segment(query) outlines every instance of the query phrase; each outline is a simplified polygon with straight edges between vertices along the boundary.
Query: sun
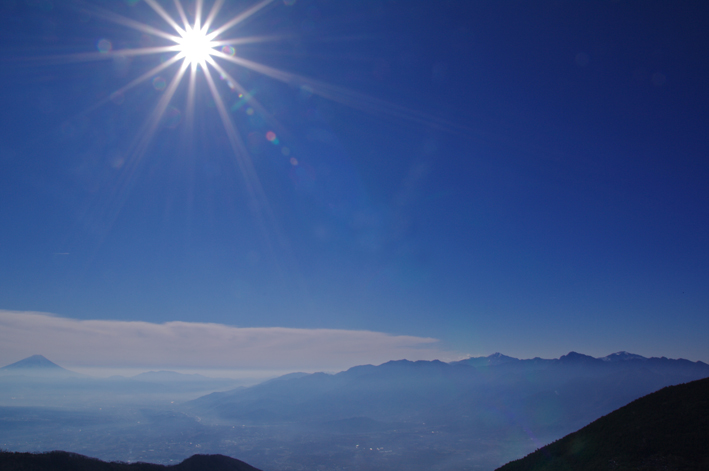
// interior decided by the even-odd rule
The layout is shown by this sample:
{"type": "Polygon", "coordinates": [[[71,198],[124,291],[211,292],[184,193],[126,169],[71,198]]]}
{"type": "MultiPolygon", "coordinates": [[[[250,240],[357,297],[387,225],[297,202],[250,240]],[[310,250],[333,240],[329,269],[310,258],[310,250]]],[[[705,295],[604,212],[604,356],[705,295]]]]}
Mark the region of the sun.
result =
{"type": "MultiPolygon", "coordinates": [[[[248,160],[246,149],[230,116],[229,95],[244,97],[250,106],[266,114],[260,105],[237,80],[232,77],[224,67],[225,63],[248,68],[263,67],[262,74],[272,75],[278,71],[238,57],[234,46],[257,43],[270,40],[280,40],[279,36],[265,37],[240,36],[238,32],[240,24],[266,7],[273,4],[276,0],[258,0],[250,6],[226,21],[219,22],[219,13],[226,0],[214,0],[208,12],[204,0],[195,0],[193,10],[188,12],[181,4],[186,0],[174,0],[170,11],[167,3],[156,0],[142,0],[150,9],[165,21],[169,28],[160,28],[113,12],[98,6],[85,7],[86,13],[135,30],[163,41],[167,40],[168,44],[152,47],[113,49],[111,41],[102,38],[98,44],[99,53],[86,53],[67,57],[70,61],[153,55],[161,55],[160,63],[111,94],[111,100],[146,82],[159,83],[160,98],[145,124],[127,152],[137,160],[146,152],[149,142],[161,123],[183,79],[187,79],[187,98],[184,108],[185,121],[192,124],[196,105],[196,88],[198,74],[205,80],[236,155],[243,160],[248,160]],[[218,89],[219,82],[216,77],[225,82],[231,90],[226,95],[218,89]],[[228,31],[237,32],[236,37],[224,37],[228,31]],[[175,71],[171,78],[165,76],[171,67],[175,71]],[[178,65],[176,71],[172,65],[178,65]]],[[[286,81],[291,79],[278,77],[286,81]]]]}
{"type": "MultiPolygon", "coordinates": [[[[261,75],[284,83],[291,87],[302,87],[326,99],[374,114],[387,114],[418,122],[435,122],[446,127],[456,127],[451,123],[344,88],[272,67],[241,56],[236,49],[245,45],[284,40],[289,37],[280,35],[247,36],[240,34],[241,24],[270,5],[278,5],[277,0],[247,0],[252,4],[230,18],[222,19],[220,13],[227,0],[174,0],[170,2],[158,0],[142,0],[143,4],[164,20],[168,28],[155,26],[114,12],[98,5],[81,7],[88,14],[137,31],[160,41],[156,45],[147,47],[113,49],[112,41],[104,38],[97,42],[98,52],[73,54],[61,57],[70,62],[129,58],[137,56],[160,55],[161,62],[113,92],[95,107],[111,101],[120,102],[126,92],[146,82],[160,83],[160,87],[155,86],[161,93],[155,108],[126,152],[138,160],[146,152],[149,142],[159,126],[183,80],[188,82],[184,109],[185,124],[190,127],[194,120],[194,111],[197,105],[196,90],[198,79],[206,85],[229,138],[230,143],[237,158],[244,161],[243,166],[249,168],[248,153],[231,115],[245,103],[250,104],[246,109],[258,113],[275,126],[280,126],[268,112],[241,83],[230,74],[228,68],[247,69],[261,75]],[[220,90],[220,81],[228,86],[229,91],[220,90]],[[193,7],[189,11],[184,8],[183,2],[193,7]],[[169,70],[175,70],[171,78],[165,76],[170,74],[169,70]],[[238,104],[229,106],[229,100],[238,104]]],[[[295,4],[284,0],[286,6],[295,4]]]]}
{"type": "Polygon", "coordinates": [[[187,29],[181,34],[181,38],[177,40],[179,55],[185,58],[186,61],[193,66],[205,63],[213,53],[216,45],[209,37],[205,31],[195,26],[187,29]]]}
{"type": "MultiPolygon", "coordinates": [[[[148,150],[152,138],[169,116],[177,116],[177,123],[184,122],[187,136],[194,130],[195,110],[199,103],[198,83],[205,84],[224,128],[235,160],[244,178],[245,186],[250,198],[263,208],[268,206],[247,147],[232,117],[237,110],[244,109],[249,115],[256,113],[274,128],[281,126],[248,89],[230,74],[229,68],[245,69],[286,84],[290,87],[299,87],[324,98],[373,114],[385,114],[421,123],[429,123],[445,128],[460,128],[451,123],[347,89],[286,71],[243,57],[236,49],[246,45],[285,40],[288,36],[279,35],[247,36],[240,31],[244,22],[269,6],[281,3],[276,0],[247,0],[251,4],[230,18],[222,18],[220,12],[227,0],[174,0],[170,2],[158,0],[141,0],[144,4],[166,23],[161,27],[119,14],[98,5],[88,5],[80,8],[88,14],[134,30],[157,40],[152,46],[114,49],[111,40],[104,38],[97,42],[98,52],[73,54],[59,57],[70,62],[159,55],[159,63],[111,93],[93,108],[110,102],[121,103],[126,92],[145,83],[151,83],[160,94],[154,109],[148,115],[138,133],[124,151],[129,158],[124,168],[134,169],[148,150]],[[179,105],[178,89],[184,91],[186,99],[179,105]],[[186,11],[183,2],[193,8],[186,11]],[[184,79],[187,87],[179,88],[184,79]]],[[[279,141],[272,130],[265,134],[268,140],[277,146],[279,141]]],[[[294,2],[284,0],[283,5],[290,7],[294,2]]],[[[292,165],[297,165],[297,160],[291,158],[292,165]]]]}
{"type": "MultiPolygon", "coordinates": [[[[219,13],[227,0],[142,0],[138,3],[132,0],[126,3],[146,5],[131,16],[123,16],[94,2],[78,7],[79,11],[138,32],[147,40],[142,47],[114,48],[110,38],[101,38],[95,45],[98,51],[44,57],[52,62],[73,63],[87,61],[124,60],[141,56],[159,56],[152,68],[138,71],[138,75],[123,86],[109,93],[85,112],[110,103],[120,106],[126,93],[147,83],[154,87],[155,106],[147,115],[132,140],[128,140],[121,152],[126,156],[121,165],[123,174],[116,182],[113,201],[107,206],[106,211],[111,221],[115,220],[125,201],[143,157],[147,154],[153,138],[162,125],[172,129],[182,125],[183,152],[195,152],[194,129],[198,115],[194,112],[203,100],[208,100],[209,108],[215,109],[225,131],[231,156],[243,178],[243,189],[247,195],[250,207],[257,208],[259,221],[264,237],[270,240],[269,227],[278,233],[278,225],[258,176],[247,145],[242,136],[245,132],[234,122],[234,114],[241,112],[257,117],[272,130],[262,130],[266,139],[274,145],[281,145],[273,129],[279,132],[285,128],[254,96],[254,89],[249,90],[229,72],[234,69],[238,72],[248,71],[331,101],[377,116],[384,115],[454,132],[471,133],[469,128],[349,89],[277,68],[243,56],[236,48],[272,41],[290,40],[293,36],[278,34],[246,35],[242,29],[243,23],[270,5],[292,6],[295,2],[288,0],[244,0],[246,7],[229,18],[219,13]],[[155,21],[155,15],[163,19],[164,25],[155,21]],[[191,8],[185,10],[183,3],[191,8]],[[144,14],[147,22],[141,21],[144,14]]],[[[279,154],[290,156],[290,149],[284,146],[279,154]]],[[[295,157],[289,157],[289,165],[300,165],[295,157]]],[[[249,78],[248,73],[236,75],[244,80],[249,78]]],[[[250,118],[246,125],[253,124],[250,118]]]]}

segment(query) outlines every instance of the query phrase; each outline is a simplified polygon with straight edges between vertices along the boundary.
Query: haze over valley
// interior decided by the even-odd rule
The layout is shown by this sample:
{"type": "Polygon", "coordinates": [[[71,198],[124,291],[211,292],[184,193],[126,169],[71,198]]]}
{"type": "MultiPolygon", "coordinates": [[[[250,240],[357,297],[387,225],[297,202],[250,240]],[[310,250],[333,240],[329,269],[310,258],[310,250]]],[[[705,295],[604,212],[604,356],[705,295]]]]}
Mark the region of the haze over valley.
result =
{"type": "Polygon", "coordinates": [[[127,377],[96,378],[74,373],[38,355],[0,369],[0,447],[16,451],[68,450],[106,460],[178,463],[195,453],[225,454],[266,470],[311,469],[322,465],[330,469],[381,469],[405,467],[416,470],[494,469],[580,428],[631,401],[666,386],[709,377],[709,364],[679,359],[647,358],[622,351],[599,359],[573,352],[556,359],[518,359],[500,354],[452,362],[403,360],[354,367],[338,373],[292,373],[248,387],[239,386],[232,380],[162,371],[127,377]]]}

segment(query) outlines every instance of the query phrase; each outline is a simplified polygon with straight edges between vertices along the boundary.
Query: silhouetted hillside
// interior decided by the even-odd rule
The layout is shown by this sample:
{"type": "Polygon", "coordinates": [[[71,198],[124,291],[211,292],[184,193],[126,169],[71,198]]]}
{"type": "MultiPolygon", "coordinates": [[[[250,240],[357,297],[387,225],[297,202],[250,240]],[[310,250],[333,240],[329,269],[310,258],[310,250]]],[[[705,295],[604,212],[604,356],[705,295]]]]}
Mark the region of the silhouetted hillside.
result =
{"type": "Polygon", "coordinates": [[[29,453],[0,452],[0,468],[4,471],[259,471],[259,470],[241,461],[222,455],[194,455],[177,465],[167,466],[145,463],[121,463],[115,462],[109,463],[92,458],[77,454],[59,451],[35,454],[29,453]]]}
{"type": "Polygon", "coordinates": [[[547,471],[644,470],[648,471],[663,470],[671,471],[709,469],[709,378],[666,388],[641,398],[595,421],[582,429],[538,450],[524,458],[501,467],[498,471],[547,471]]]}

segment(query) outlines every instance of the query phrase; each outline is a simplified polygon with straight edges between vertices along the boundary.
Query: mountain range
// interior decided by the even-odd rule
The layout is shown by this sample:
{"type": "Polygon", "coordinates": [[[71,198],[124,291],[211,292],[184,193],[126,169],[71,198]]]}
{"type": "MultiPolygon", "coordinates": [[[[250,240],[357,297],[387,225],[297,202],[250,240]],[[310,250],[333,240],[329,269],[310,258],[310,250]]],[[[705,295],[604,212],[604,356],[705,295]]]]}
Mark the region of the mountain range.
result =
{"type": "Polygon", "coordinates": [[[622,352],[601,358],[571,352],[557,359],[539,359],[522,360],[498,354],[448,363],[437,361],[391,361],[378,366],[358,366],[333,375],[317,373],[268,382],[249,388],[211,394],[187,403],[188,409],[201,416],[252,423],[294,422],[313,425],[339,420],[368,419],[377,427],[401,428],[402,424],[430,424],[450,429],[494,432],[501,427],[524,428],[543,436],[567,433],[635,399],[663,387],[709,376],[709,365],[680,359],[648,358],[622,352]]]}
{"type": "Polygon", "coordinates": [[[573,432],[640,397],[665,387],[709,377],[709,364],[679,359],[653,358],[622,352],[599,358],[572,352],[557,359],[519,359],[499,354],[453,362],[397,360],[378,365],[357,366],[336,374],[294,373],[251,386],[200,395],[197,388],[209,385],[197,376],[177,376],[171,372],[150,372],[137,378],[42,380],[18,375],[0,376],[0,395],[22,393],[26,403],[42,407],[0,407],[0,447],[23,451],[70,450],[103,459],[177,463],[195,453],[220,454],[237,457],[268,471],[305,470],[323,466],[329,469],[406,469],[410,471],[459,471],[492,470],[573,432]],[[149,394],[164,394],[189,391],[181,402],[171,396],[160,402],[144,402],[149,394]],[[52,409],[46,405],[73,395],[73,403],[52,409]],[[43,397],[36,396],[38,384],[45,388],[43,397]],[[136,402],[126,407],[126,396],[136,402]]]}

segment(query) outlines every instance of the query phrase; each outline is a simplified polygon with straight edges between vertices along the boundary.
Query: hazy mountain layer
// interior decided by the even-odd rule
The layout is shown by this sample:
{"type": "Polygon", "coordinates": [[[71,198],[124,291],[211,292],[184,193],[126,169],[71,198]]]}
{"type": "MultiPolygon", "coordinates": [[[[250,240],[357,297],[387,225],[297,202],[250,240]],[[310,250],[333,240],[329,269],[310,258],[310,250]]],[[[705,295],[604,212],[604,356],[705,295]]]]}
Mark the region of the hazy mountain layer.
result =
{"type": "Polygon", "coordinates": [[[663,387],[709,376],[709,365],[699,362],[619,355],[598,359],[572,352],[555,360],[520,360],[498,355],[452,363],[400,360],[377,366],[358,366],[332,376],[321,373],[266,383],[249,388],[208,395],[190,403],[191,410],[201,416],[246,423],[276,423],[291,422],[312,426],[357,418],[365,418],[376,422],[375,428],[399,429],[404,425],[426,424],[461,431],[465,430],[495,434],[504,429],[528,430],[533,436],[567,433],[637,398],[663,387]]]}
{"type": "Polygon", "coordinates": [[[228,390],[240,385],[242,381],[222,378],[211,378],[196,374],[185,374],[169,371],[151,371],[131,377],[115,376],[108,378],[98,378],[80,374],[64,368],[52,362],[41,355],[34,355],[17,362],[0,368],[0,407],[7,406],[34,407],[38,406],[63,407],[114,407],[119,404],[164,405],[196,398],[211,392],[228,390]]]}
{"type": "Polygon", "coordinates": [[[498,471],[594,471],[602,469],[633,469],[651,471],[658,470],[690,470],[709,469],[709,378],[685,384],[668,387],[639,399],[595,421],[582,429],[538,450],[526,457],[501,467],[498,471]]]}
{"type": "Polygon", "coordinates": [[[519,360],[499,354],[452,363],[395,361],[376,366],[364,365],[336,374],[291,374],[252,387],[211,394],[182,405],[172,401],[141,404],[129,392],[144,391],[148,397],[176,388],[188,388],[203,381],[173,381],[174,374],[152,373],[139,378],[96,381],[15,379],[0,378],[4,393],[10,383],[32,395],[40,382],[49,401],[62,402],[62,396],[82,393],[76,385],[86,384],[93,392],[92,401],[75,399],[72,406],[54,410],[46,407],[0,407],[0,448],[22,451],[68,450],[108,460],[144,461],[167,464],[178,463],[196,453],[232,455],[268,471],[312,470],[317,468],[358,470],[403,469],[410,471],[488,471],[529,453],[646,394],[666,386],[709,377],[709,365],[699,362],[640,357],[622,352],[599,359],[575,353],[556,359],[519,360]],[[123,397],[134,398],[130,404],[123,397]]]}
{"type": "MultiPolygon", "coordinates": [[[[314,448],[319,445],[330,452],[310,451],[311,456],[320,456],[323,462],[348,467],[367,459],[368,464],[363,469],[388,469],[399,466],[403,469],[492,469],[517,456],[521,456],[583,426],[637,398],[666,386],[709,377],[709,364],[663,358],[644,358],[623,352],[603,358],[596,358],[572,352],[560,358],[521,360],[498,354],[454,363],[394,361],[378,366],[359,366],[334,375],[314,374],[266,383],[242,390],[211,394],[188,403],[187,412],[199,416],[203,423],[251,427],[275,438],[271,446],[280,448],[288,458],[279,464],[254,455],[252,462],[263,467],[280,469],[304,464],[304,449],[293,450],[299,440],[314,448]]],[[[312,457],[307,463],[316,464],[312,457]]]]}

